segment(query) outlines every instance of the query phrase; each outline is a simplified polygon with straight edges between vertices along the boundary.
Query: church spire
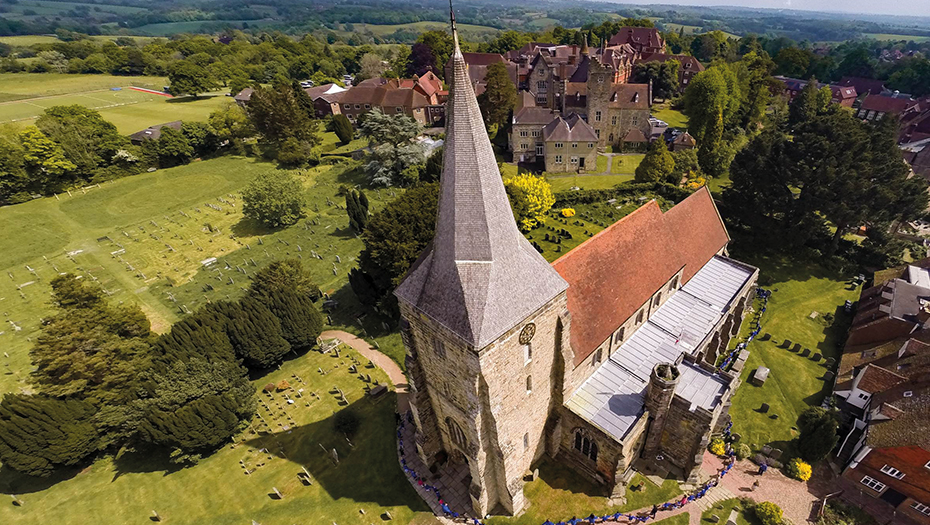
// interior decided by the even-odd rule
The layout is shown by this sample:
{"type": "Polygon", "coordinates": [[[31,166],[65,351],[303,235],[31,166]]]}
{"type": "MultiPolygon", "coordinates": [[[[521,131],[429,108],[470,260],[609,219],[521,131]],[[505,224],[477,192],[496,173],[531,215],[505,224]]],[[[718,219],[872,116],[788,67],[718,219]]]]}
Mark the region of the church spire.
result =
{"type": "Polygon", "coordinates": [[[469,76],[468,69],[460,48],[454,23],[454,14],[450,12],[455,47],[451,59],[450,93],[446,109],[446,137],[435,235],[431,246],[410,271],[395,292],[397,296],[455,333],[475,348],[481,348],[492,342],[566,289],[567,284],[530,244],[518,230],[469,76]]]}
{"type": "Polygon", "coordinates": [[[581,54],[584,55],[588,55],[588,42],[587,33],[585,32],[583,36],[584,36],[583,43],[581,50],[581,54]]]}

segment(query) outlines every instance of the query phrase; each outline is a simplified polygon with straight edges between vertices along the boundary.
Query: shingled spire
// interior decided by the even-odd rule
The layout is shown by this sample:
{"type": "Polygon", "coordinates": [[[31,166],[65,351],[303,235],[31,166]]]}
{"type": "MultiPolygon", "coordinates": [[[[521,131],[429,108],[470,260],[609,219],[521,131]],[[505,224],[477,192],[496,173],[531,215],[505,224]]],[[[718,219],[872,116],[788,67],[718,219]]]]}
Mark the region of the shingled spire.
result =
{"type": "Polygon", "coordinates": [[[481,348],[492,342],[566,289],[568,285],[530,244],[518,230],[508,199],[459,44],[450,2],[450,14],[454,44],[450,83],[450,94],[446,109],[446,135],[436,231],[433,241],[396,290],[396,296],[455,333],[475,348],[481,348]]]}

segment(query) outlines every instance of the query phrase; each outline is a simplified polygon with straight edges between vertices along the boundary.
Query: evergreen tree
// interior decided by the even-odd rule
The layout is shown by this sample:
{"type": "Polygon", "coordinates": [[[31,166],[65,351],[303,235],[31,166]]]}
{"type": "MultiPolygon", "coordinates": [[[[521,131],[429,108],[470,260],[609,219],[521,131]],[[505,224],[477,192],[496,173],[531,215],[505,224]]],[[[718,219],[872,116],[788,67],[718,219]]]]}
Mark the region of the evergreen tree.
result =
{"type": "Polygon", "coordinates": [[[368,200],[363,191],[353,189],[346,192],[346,208],[349,219],[349,223],[351,228],[358,233],[363,232],[369,221],[368,200]]]}
{"type": "Polygon", "coordinates": [[[168,126],[161,128],[161,134],[157,141],[156,151],[159,157],[159,163],[163,166],[175,166],[187,162],[194,155],[194,150],[188,140],[182,132],[168,126]]]}
{"type": "Polygon", "coordinates": [[[478,98],[478,102],[487,126],[496,125],[501,126],[505,124],[516,103],[517,97],[516,88],[504,63],[498,62],[488,66],[485,79],[486,86],[485,90],[478,98]]]}
{"type": "Polygon", "coordinates": [[[6,394],[0,403],[0,462],[6,467],[34,476],[49,476],[56,466],[74,465],[97,451],[99,442],[98,434],[92,420],[96,410],[90,403],[73,399],[60,399],[39,395],[6,394]]]}
{"type": "Polygon", "coordinates": [[[704,130],[703,139],[698,145],[698,159],[702,170],[709,175],[713,177],[721,177],[727,170],[728,153],[727,146],[722,142],[723,132],[723,117],[720,113],[716,119],[704,130]]]}
{"type": "Polygon", "coordinates": [[[282,335],[281,324],[271,311],[258,299],[249,296],[236,303],[220,303],[217,309],[227,317],[226,330],[236,354],[250,370],[258,370],[267,369],[281,362],[285,354],[290,350],[290,346],[282,335]]]}
{"type": "Polygon", "coordinates": [[[333,116],[333,130],[336,134],[342,144],[348,144],[354,138],[354,129],[351,123],[345,115],[340,113],[333,116]]]}
{"type": "Polygon", "coordinates": [[[260,296],[259,298],[277,318],[280,324],[282,336],[294,349],[301,349],[308,348],[314,345],[322,330],[323,323],[321,314],[315,307],[311,298],[292,289],[285,288],[277,290],[267,295],[260,296]]]}
{"type": "Polygon", "coordinates": [[[213,308],[207,306],[173,324],[169,332],[160,336],[153,344],[152,370],[156,373],[162,373],[175,363],[189,360],[193,358],[203,359],[209,363],[236,362],[237,358],[226,332],[226,318],[213,308]]]}
{"type": "Polygon", "coordinates": [[[250,293],[255,296],[267,295],[280,290],[292,290],[315,301],[320,298],[320,291],[318,286],[313,280],[310,274],[298,259],[291,258],[287,259],[274,261],[253,274],[250,293]]]}
{"type": "Polygon", "coordinates": [[[427,159],[424,171],[420,178],[421,182],[428,182],[426,183],[437,182],[440,180],[443,164],[444,147],[439,147],[434,150],[427,159]]]}
{"type": "Polygon", "coordinates": [[[792,126],[796,126],[811,121],[816,117],[827,113],[831,98],[830,96],[824,101],[821,91],[817,86],[818,82],[813,77],[789,105],[789,114],[788,123],[792,126]]]}
{"type": "Polygon", "coordinates": [[[291,225],[297,222],[303,215],[304,200],[302,184],[295,176],[287,172],[275,172],[259,173],[242,192],[243,210],[245,217],[258,221],[268,227],[273,228],[291,225]]]}
{"type": "Polygon", "coordinates": [[[675,173],[675,161],[668,149],[664,140],[660,138],[652,143],[647,153],[635,171],[635,180],[638,182],[652,182],[665,181],[675,173]]]}
{"type": "Polygon", "coordinates": [[[820,407],[809,407],[799,416],[798,425],[800,432],[798,439],[798,450],[802,458],[810,464],[826,458],[840,439],[837,434],[838,422],[834,414],[820,407]]]}
{"type": "Polygon", "coordinates": [[[420,76],[430,71],[434,72],[438,69],[435,55],[428,45],[421,43],[416,43],[411,46],[406,67],[406,77],[420,76]]]}

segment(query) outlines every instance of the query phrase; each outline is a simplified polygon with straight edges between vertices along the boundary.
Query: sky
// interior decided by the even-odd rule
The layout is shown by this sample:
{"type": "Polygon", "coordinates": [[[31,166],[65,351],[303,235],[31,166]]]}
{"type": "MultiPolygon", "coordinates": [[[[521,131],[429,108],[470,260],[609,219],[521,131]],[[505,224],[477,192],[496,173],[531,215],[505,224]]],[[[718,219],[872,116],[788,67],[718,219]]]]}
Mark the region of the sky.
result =
{"type": "Polygon", "coordinates": [[[617,3],[644,4],[670,4],[700,6],[735,6],[769,8],[785,8],[803,10],[855,13],[910,15],[930,16],[930,0],[895,0],[891,2],[885,2],[873,0],[610,0],[617,3]]]}

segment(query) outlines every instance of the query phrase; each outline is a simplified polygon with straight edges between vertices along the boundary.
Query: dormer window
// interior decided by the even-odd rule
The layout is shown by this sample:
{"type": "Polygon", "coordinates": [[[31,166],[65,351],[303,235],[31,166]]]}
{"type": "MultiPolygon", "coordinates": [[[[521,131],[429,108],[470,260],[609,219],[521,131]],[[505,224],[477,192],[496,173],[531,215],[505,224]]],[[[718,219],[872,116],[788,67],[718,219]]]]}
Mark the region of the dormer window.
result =
{"type": "Polygon", "coordinates": [[[906,391],[903,393],[903,397],[908,398],[909,398],[913,396],[913,391],[906,391]]]}
{"type": "Polygon", "coordinates": [[[618,93],[614,92],[611,97],[611,102],[616,102],[617,100],[617,94],[618,93]]]}
{"type": "Polygon", "coordinates": [[[884,473],[899,480],[904,478],[906,474],[891,466],[886,464],[880,470],[884,473]]]}
{"type": "Polygon", "coordinates": [[[633,102],[635,103],[638,102],[639,97],[639,93],[635,93],[633,98],[633,102]]]}

